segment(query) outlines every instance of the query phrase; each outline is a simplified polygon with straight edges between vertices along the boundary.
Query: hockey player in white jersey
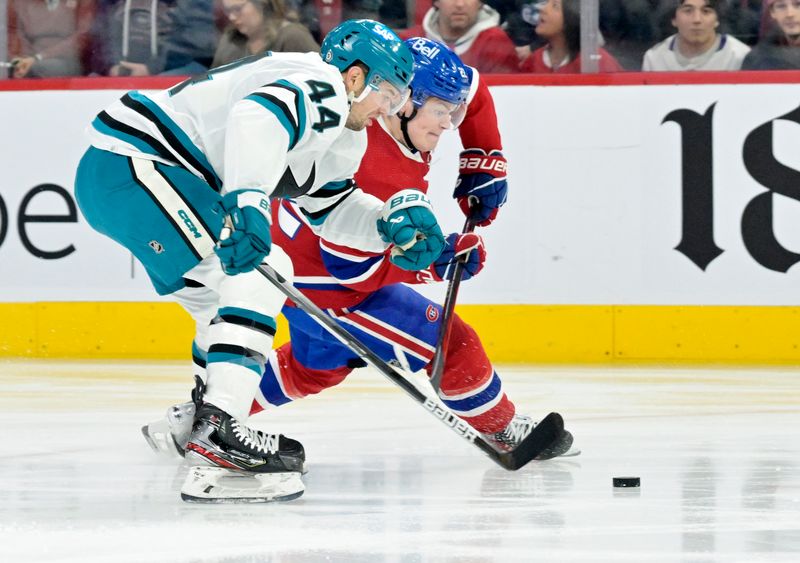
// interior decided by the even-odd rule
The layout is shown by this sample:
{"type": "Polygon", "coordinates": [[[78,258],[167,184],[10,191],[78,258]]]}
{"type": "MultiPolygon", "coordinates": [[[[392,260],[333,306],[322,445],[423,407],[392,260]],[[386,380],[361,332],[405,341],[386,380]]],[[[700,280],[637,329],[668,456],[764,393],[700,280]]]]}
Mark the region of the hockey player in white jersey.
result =
{"type": "Polygon", "coordinates": [[[406,102],[413,66],[412,54],[393,32],[376,21],[345,21],[324,39],[325,62],[316,54],[265,54],[240,60],[156,94],[130,93],[98,115],[90,128],[91,145],[79,164],[74,192],[89,225],[128,248],[142,263],[159,294],[174,296],[197,321],[192,357],[205,379],[195,389],[196,414],[185,452],[192,463],[280,477],[280,487],[259,500],[295,498],[301,494],[305,451],[300,443],[284,436],[263,433],[244,426],[275,334],[275,319],[286,298],[253,269],[264,261],[291,280],[292,263],[280,249],[271,245],[269,197],[293,198],[318,234],[339,244],[382,250],[392,244],[405,248],[406,268],[425,269],[437,258],[445,242],[426,199],[412,196],[405,205],[386,210],[382,201],[359,190],[352,181],[367,144],[364,128],[375,118],[393,114],[406,102]],[[225,224],[234,226],[229,238],[220,237],[225,224]],[[414,227],[410,230],[398,228],[398,223],[414,227]]]}

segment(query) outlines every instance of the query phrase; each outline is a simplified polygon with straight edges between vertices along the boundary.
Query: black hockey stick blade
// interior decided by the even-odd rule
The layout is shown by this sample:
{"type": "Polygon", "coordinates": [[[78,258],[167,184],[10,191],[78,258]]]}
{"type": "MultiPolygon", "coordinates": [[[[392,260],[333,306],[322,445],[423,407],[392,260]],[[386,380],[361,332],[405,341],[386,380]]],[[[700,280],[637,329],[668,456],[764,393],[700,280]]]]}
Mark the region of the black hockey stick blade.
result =
{"type": "Polygon", "coordinates": [[[565,437],[566,432],[563,419],[560,414],[554,412],[547,415],[515,449],[499,455],[498,463],[508,470],[515,471],[521,468],[531,461],[546,453],[565,437]]]}

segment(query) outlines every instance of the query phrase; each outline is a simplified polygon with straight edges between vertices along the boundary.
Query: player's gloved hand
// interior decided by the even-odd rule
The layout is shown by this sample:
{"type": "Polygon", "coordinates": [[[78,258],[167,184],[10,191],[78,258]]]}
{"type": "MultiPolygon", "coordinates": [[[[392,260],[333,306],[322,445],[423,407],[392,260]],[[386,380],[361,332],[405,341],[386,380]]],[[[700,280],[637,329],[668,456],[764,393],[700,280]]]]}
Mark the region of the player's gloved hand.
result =
{"type": "Polygon", "coordinates": [[[262,190],[244,189],[230,192],[223,197],[219,205],[219,211],[228,216],[233,227],[233,231],[228,238],[221,239],[214,250],[221,261],[223,269],[229,276],[251,271],[269,254],[271,246],[270,223],[270,208],[268,196],[262,190]]]}
{"type": "Polygon", "coordinates": [[[421,270],[427,268],[441,253],[445,245],[443,235],[432,209],[429,199],[419,190],[408,189],[398,192],[385,203],[381,217],[377,222],[378,232],[384,241],[395,245],[391,252],[390,260],[399,267],[406,270],[421,270]]]}
{"type": "Polygon", "coordinates": [[[483,268],[486,257],[486,253],[482,237],[474,233],[452,233],[446,237],[446,245],[440,256],[435,261],[431,268],[435,281],[452,280],[457,260],[467,256],[462,273],[462,279],[466,280],[478,274],[483,268]]]}
{"type": "Polygon", "coordinates": [[[482,149],[470,149],[462,152],[459,161],[459,175],[453,195],[457,200],[462,210],[467,217],[473,217],[477,226],[487,226],[496,218],[499,208],[506,202],[508,189],[506,177],[507,171],[507,162],[500,151],[492,151],[487,155],[482,149]]]}

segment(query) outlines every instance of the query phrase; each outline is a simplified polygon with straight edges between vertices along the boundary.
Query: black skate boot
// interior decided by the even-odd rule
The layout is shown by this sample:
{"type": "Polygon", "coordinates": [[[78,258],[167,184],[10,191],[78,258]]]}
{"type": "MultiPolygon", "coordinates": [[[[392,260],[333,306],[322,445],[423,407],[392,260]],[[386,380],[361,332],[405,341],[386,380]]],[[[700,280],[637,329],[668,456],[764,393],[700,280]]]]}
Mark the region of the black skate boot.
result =
{"type": "MultiPolygon", "coordinates": [[[[484,434],[484,436],[495,444],[501,449],[507,451],[516,448],[528,435],[537,424],[532,418],[526,415],[516,413],[506,428],[499,432],[492,434],[484,434]]],[[[549,448],[538,455],[535,459],[540,461],[562,456],[570,457],[581,454],[579,450],[571,450],[573,439],[572,433],[564,429],[564,433],[560,439],[549,448]]]]}
{"type": "Polygon", "coordinates": [[[192,394],[197,410],[191,434],[185,448],[187,461],[235,470],[263,473],[303,472],[305,458],[304,447],[297,441],[278,434],[267,434],[245,426],[224,411],[209,403],[203,403],[205,384],[197,377],[197,385],[192,394]]]}
{"type": "Polygon", "coordinates": [[[245,426],[222,410],[206,402],[198,411],[194,424],[192,433],[186,445],[186,457],[189,462],[199,461],[209,465],[245,471],[262,472],[302,472],[305,458],[303,446],[297,441],[278,434],[267,434],[245,426]]]}

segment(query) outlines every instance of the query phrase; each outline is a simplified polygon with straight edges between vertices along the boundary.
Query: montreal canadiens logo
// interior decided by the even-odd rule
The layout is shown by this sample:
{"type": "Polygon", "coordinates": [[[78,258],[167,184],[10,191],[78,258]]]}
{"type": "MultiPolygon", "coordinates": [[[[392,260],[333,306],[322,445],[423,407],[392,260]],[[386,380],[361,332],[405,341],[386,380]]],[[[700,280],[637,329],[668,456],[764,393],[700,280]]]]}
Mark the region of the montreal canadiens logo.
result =
{"type": "Polygon", "coordinates": [[[426,312],[426,318],[431,322],[435,322],[439,317],[439,312],[437,308],[432,305],[428,305],[426,312]]]}

